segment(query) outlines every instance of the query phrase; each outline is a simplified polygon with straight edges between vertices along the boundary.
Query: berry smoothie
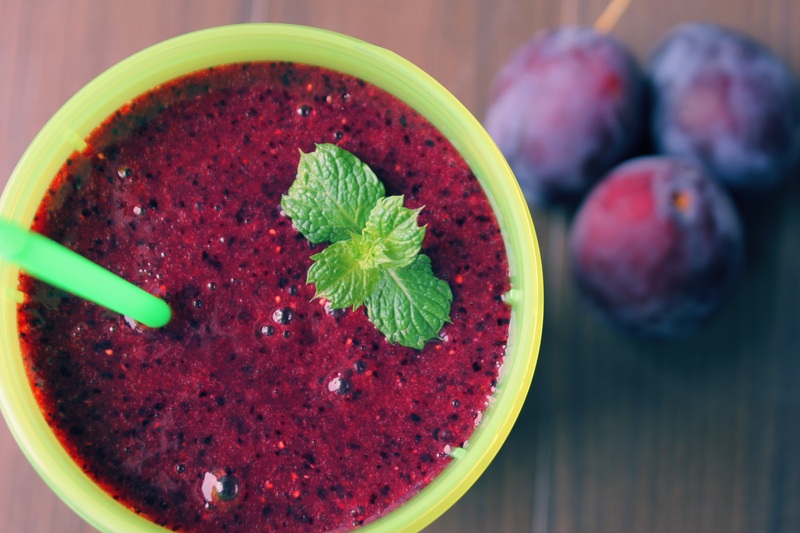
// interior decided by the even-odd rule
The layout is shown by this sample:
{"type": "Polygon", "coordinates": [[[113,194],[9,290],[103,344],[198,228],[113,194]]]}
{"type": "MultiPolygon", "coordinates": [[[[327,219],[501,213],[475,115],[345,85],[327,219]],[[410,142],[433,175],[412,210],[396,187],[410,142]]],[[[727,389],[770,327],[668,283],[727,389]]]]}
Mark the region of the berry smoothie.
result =
{"type": "Polygon", "coordinates": [[[33,228],[168,301],[175,315],[169,325],[155,331],[22,275],[20,285],[26,297],[18,316],[26,367],[38,403],[59,440],[84,472],[119,502],[166,528],[182,531],[345,531],[379,517],[414,495],[448,465],[452,450],[465,445],[492,396],[505,353],[510,310],[501,297],[510,287],[505,247],[491,207],[477,180],[455,149],[427,120],[389,94],[358,79],[316,67],[287,63],[253,63],[215,67],[160,86],[125,105],[89,136],[87,150],[72,155],[57,175],[37,213],[33,228]],[[422,351],[389,343],[369,320],[363,310],[333,310],[305,281],[312,259],[326,245],[311,245],[281,211],[280,202],[295,178],[300,154],[322,143],[337,143],[371,166],[389,195],[404,195],[406,208],[424,207],[418,222],[428,227],[421,251],[430,257],[434,274],[448,283],[453,293],[450,321],[422,351]]]}

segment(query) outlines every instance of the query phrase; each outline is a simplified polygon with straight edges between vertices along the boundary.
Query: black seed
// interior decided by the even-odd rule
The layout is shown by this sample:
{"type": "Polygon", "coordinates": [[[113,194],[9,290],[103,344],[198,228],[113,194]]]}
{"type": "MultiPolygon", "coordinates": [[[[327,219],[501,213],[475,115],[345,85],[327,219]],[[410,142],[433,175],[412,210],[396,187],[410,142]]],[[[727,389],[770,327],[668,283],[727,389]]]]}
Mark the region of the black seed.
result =
{"type": "Polygon", "coordinates": [[[237,478],[230,474],[226,474],[218,477],[214,485],[214,490],[219,499],[226,502],[234,500],[239,492],[239,483],[237,478]]]}

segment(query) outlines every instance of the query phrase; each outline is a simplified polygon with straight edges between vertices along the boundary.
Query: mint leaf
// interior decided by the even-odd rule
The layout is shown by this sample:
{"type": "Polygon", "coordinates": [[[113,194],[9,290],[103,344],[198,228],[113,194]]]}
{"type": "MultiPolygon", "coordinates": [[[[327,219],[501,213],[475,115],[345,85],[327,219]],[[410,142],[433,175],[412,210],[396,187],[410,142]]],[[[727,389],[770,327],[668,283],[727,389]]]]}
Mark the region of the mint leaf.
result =
{"type": "Polygon", "coordinates": [[[324,298],[330,301],[332,308],[359,307],[373,291],[380,277],[380,271],[377,266],[378,258],[383,252],[383,247],[379,241],[359,235],[353,235],[351,239],[333,243],[320,253],[310,257],[316,262],[310,267],[307,277],[307,283],[314,283],[316,287],[316,297],[324,298]]]}
{"type": "Polygon", "coordinates": [[[293,225],[312,243],[343,241],[349,239],[351,234],[360,234],[366,224],[370,212],[378,200],[385,195],[385,188],[369,167],[351,153],[332,144],[316,145],[316,151],[306,154],[302,152],[296,178],[286,195],[281,198],[281,209],[292,218],[293,225]]]}
{"type": "Polygon", "coordinates": [[[292,218],[293,225],[313,243],[332,242],[325,250],[310,257],[314,262],[308,271],[307,283],[316,285],[316,297],[328,299],[332,308],[358,307],[366,302],[370,320],[392,342],[419,349],[423,348],[426,341],[437,338],[441,328],[449,319],[452,293],[448,284],[433,275],[430,258],[419,253],[427,229],[418,225],[419,209],[408,209],[403,206],[403,195],[384,198],[385,188],[366,164],[348,152],[332,144],[316,145],[316,152],[301,155],[296,179],[281,201],[282,210],[292,218]]]}
{"type": "Polygon", "coordinates": [[[403,207],[403,196],[392,196],[379,199],[370,213],[364,229],[364,234],[381,240],[385,248],[382,266],[386,268],[401,268],[412,263],[418,255],[425,233],[425,227],[418,226],[417,219],[421,208],[413,210],[403,207]]]}
{"type": "Polygon", "coordinates": [[[452,293],[447,283],[435,277],[432,271],[430,259],[425,255],[420,255],[409,265],[400,269],[380,269],[380,278],[374,290],[367,299],[366,303],[370,320],[391,342],[422,350],[426,341],[436,338],[444,323],[449,321],[450,305],[452,301],[452,293]]]}

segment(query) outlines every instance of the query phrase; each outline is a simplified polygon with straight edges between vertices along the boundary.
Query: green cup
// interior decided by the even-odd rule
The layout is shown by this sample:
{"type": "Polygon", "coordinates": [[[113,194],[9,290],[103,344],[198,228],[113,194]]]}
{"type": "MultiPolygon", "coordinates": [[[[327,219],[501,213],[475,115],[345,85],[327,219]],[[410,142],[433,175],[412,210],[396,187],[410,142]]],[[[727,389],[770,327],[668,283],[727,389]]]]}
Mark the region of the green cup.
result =
{"type": "MultiPolygon", "coordinates": [[[[107,70],[74,95],[39,132],[17,165],[0,200],[0,217],[29,227],[51,181],[72,152],[86,147],[84,139],[101,123],[127,101],[168,80],[214,65],[248,61],[281,60],[322,66],[358,77],[386,90],[418,111],[443,133],[466,160],[484,188],[500,225],[508,253],[512,289],[507,297],[513,312],[506,358],[493,399],[465,449],[460,448],[447,468],[417,495],[383,517],[362,528],[366,533],[419,531],[443,513],[464,494],[491,462],[509,433],[521,409],[533,375],[540,344],[543,313],[543,290],[540,254],[530,214],[512,172],[485,130],[460,102],[427,74],[392,52],[343,35],[307,27],[278,24],[245,24],[204,30],[171,39],[132,56],[107,70]]],[[[23,300],[18,288],[18,269],[0,263],[0,408],[23,453],[52,490],[87,522],[102,531],[155,532],[164,530],[119,504],[98,487],[79,468],[60,445],[37,406],[26,375],[18,341],[17,304],[23,300]]]]}

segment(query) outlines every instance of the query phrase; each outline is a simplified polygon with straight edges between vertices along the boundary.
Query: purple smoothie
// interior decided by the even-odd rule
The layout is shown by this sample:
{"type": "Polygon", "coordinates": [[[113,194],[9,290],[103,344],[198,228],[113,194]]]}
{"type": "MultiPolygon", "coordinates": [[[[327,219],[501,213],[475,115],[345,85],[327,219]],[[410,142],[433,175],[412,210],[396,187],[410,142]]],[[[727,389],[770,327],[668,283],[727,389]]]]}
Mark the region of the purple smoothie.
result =
{"type": "Polygon", "coordinates": [[[510,288],[506,252],[492,209],[478,182],[458,153],[429,122],[394,97],[360,80],[320,68],[286,63],[255,63],[212,68],[165,84],[126,105],[91,135],[84,153],[75,153],[58,174],[37,213],[33,228],[168,301],[176,315],[166,328],[151,330],[22,275],[19,321],[26,366],[38,403],[55,433],[77,464],[115,499],[158,524],[180,531],[344,531],[372,520],[413,496],[447,466],[451,449],[465,445],[491,398],[505,353],[510,310],[501,297],[510,288]],[[418,221],[428,229],[421,251],[431,257],[434,274],[448,282],[454,295],[449,325],[421,351],[388,343],[362,310],[331,310],[305,282],[311,256],[325,247],[311,245],[280,211],[280,199],[294,180],[300,154],[330,141],[352,152],[372,168],[390,195],[404,194],[406,208],[425,206],[418,221]]]}

